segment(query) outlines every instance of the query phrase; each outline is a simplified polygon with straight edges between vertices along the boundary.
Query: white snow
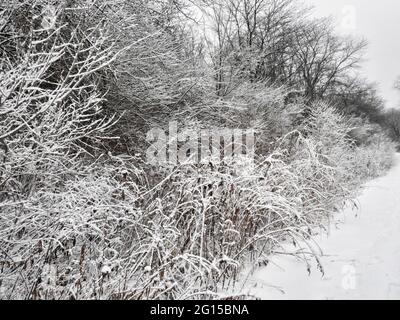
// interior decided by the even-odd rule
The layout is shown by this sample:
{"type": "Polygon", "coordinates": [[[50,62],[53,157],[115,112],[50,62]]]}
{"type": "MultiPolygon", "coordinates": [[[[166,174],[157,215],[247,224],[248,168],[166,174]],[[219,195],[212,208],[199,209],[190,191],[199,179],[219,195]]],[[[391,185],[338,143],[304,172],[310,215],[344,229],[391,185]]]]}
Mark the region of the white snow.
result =
{"type": "Polygon", "coordinates": [[[146,266],[144,269],[145,272],[150,272],[152,270],[151,266],[146,266]]]}
{"type": "Polygon", "coordinates": [[[250,278],[245,287],[245,292],[262,299],[371,299],[375,300],[388,299],[400,299],[400,155],[396,155],[396,166],[385,176],[367,183],[362,195],[358,199],[358,209],[347,209],[337,215],[336,221],[331,227],[330,235],[322,234],[315,237],[324,253],[320,258],[325,272],[324,276],[318,271],[316,262],[312,262],[311,274],[309,276],[305,263],[291,256],[276,255],[272,257],[268,266],[258,269],[250,278]]]}
{"type": "Polygon", "coordinates": [[[103,275],[107,275],[111,273],[112,270],[111,269],[109,266],[106,265],[102,267],[101,272],[103,275]]]}

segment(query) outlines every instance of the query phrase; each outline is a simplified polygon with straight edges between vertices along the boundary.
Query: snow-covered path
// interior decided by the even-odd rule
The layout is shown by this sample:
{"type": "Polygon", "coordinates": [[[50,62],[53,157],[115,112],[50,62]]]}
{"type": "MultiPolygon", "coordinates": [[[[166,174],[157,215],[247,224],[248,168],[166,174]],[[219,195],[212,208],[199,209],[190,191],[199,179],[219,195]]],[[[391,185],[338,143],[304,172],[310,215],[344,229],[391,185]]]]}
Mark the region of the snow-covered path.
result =
{"type": "Polygon", "coordinates": [[[320,235],[316,238],[324,254],[320,259],[325,271],[324,277],[317,269],[316,263],[312,263],[311,276],[307,272],[305,263],[297,260],[291,256],[277,256],[272,258],[272,262],[267,267],[257,270],[248,283],[245,291],[262,299],[400,299],[400,155],[396,155],[396,166],[385,176],[368,183],[363,193],[358,199],[359,209],[353,210],[349,209],[338,215],[338,219],[342,222],[332,226],[330,235],[320,235]]]}

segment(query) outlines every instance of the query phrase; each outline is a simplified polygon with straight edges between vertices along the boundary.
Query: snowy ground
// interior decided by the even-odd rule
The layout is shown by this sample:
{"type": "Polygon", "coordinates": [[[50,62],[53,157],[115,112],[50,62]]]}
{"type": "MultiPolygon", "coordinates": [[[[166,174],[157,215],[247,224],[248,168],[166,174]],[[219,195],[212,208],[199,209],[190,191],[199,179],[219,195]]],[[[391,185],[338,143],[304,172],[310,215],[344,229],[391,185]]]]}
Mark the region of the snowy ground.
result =
{"type": "Polygon", "coordinates": [[[358,199],[358,209],[349,209],[337,216],[340,223],[332,225],[330,235],[320,235],[315,238],[318,242],[323,252],[321,260],[325,273],[324,277],[317,269],[317,265],[313,262],[310,276],[304,262],[296,260],[293,256],[277,256],[272,258],[272,262],[267,267],[258,269],[247,283],[245,292],[264,299],[400,299],[400,155],[396,155],[396,161],[397,165],[385,176],[368,183],[363,193],[358,199]]]}

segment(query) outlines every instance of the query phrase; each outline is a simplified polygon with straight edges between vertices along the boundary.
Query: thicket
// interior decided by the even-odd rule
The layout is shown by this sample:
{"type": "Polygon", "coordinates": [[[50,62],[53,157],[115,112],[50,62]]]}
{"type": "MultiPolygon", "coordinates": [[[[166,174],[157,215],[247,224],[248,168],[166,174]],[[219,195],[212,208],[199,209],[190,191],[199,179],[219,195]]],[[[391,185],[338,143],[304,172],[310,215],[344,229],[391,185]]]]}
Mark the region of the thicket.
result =
{"type": "Polygon", "coordinates": [[[314,232],[326,226],[331,216],[353,199],[364,180],[381,174],[391,166],[394,145],[379,127],[348,111],[335,95],[345,89],[339,85],[357,63],[363,43],[337,38],[326,22],[309,19],[304,8],[294,7],[287,1],[194,2],[160,1],[17,1],[9,0],[0,5],[0,295],[4,299],[174,299],[221,298],[218,292],[233,286],[244,262],[261,263],[283,243],[289,241],[307,247],[314,232]],[[256,154],[254,162],[246,158],[230,163],[154,167],[145,162],[146,131],[154,126],[166,127],[171,120],[196,128],[214,127],[251,128],[256,131],[256,154]],[[202,33],[198,23],[200,13],[213,28],[202,33]]]}

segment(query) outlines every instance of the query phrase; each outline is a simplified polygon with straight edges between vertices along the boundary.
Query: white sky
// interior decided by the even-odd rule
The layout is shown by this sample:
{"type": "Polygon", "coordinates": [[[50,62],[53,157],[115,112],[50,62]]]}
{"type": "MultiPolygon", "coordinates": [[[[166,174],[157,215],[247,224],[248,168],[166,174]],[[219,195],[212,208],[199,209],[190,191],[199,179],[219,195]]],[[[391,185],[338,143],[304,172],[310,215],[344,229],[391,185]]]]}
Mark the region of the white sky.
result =
{"type": "Polygon", "coordinates": [[[400,76],[400,0],[381,0],[377,1],[369,0],[302,0],[307,4],[311,4],[315,6],[315,13],[319,16],[326,16],[331,15],[335,17],[340,32],[349,33],[362,36],[370,43],[367,49],[366,60],[363,65],[363,71],[369,80],[379,83],[379,87],[380,93],[386,101],[386,107],[396,107],[400,108],[400,93],[394,89],[394,83],[397,77],[400,76]]]}

